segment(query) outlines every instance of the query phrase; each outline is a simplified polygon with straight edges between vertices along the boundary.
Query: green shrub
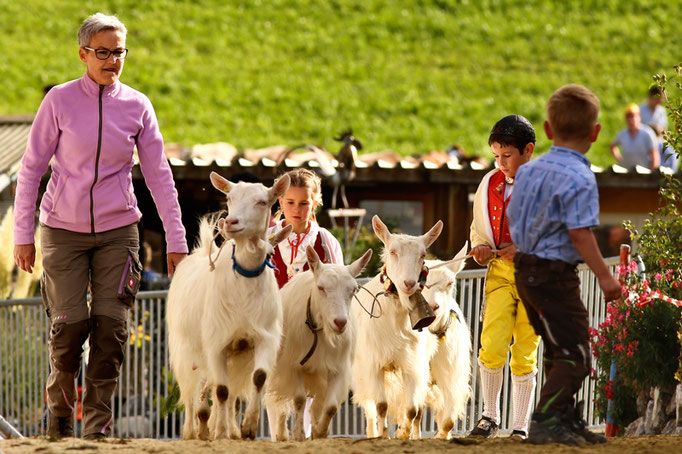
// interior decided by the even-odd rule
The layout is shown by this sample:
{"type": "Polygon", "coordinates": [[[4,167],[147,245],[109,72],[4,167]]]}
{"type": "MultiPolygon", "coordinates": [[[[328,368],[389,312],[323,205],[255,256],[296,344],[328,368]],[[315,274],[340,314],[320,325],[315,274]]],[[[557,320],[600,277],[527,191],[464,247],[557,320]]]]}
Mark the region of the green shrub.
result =
{"type": "MultiPolygon", "coordinates": [[[[619,300],[608,304],[606,320],[595,330],[591,330],[592,346],[598,368],[593,374],[597,382],[595,403],[599,417],[606,418],[608,397],[614,400],[613,418],[618,427],[624,427],[637,418],[636,395],[653,387],[668,389],[675,385],[682,376],[682,358],[680,339],[682,316],[682,308],[656,297],[661,294],[678,300],[682,298],[682,193],[682,183],[677,179],[667,175],[659,192],[661,199],[661,208],[651,214],[639,233],[628,221],[624,224],[638,244],[638,254],[646,269],[646,274],[641,274],[635,261],[617,268],[618,274],[623,285],[623,293],[619,300]],[[610,369],[612,362],[617,367],[617,376],[610,381],[610,369]]],[[[664,76],[655,76],[655,80],[664,91],[665,103],[672,120],[670,131],[665,135],[667,143],[682,149],[682,107],[679,96],[671,96],[666,89],[670,81],[664,76]]],[[[675,88],[680,89],[680,67],[676,66],[675,88]]]]}

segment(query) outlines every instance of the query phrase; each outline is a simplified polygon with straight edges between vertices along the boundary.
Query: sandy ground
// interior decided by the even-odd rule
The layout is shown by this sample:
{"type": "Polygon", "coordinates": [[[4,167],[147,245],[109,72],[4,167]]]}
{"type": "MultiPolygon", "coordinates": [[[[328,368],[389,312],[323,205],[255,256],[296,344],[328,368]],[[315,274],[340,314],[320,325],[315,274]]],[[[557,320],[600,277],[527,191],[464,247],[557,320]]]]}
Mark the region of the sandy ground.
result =
{"type": "Polygon", "coordinates": [[[110,439],[99,442],[91,442],[78,439],[67,439],[59,441],[51,441],[44,437],[38,437],[14,440],[0,440],[0,451],[5,454],[24,453],[38,453],[43,454],[72,453],[193,453],[203,454],[223,452],[243,454],[251,454],[268,452],[292,454],[329,454],[333,453],[354,454],[376,453],[425,454],[450,452],[455,453],[489,453],[506,454],[529,453],[547,453],[558,454],[571,452],[620,454],[631,453],[645,454],[654,453],[662,453],[669,454],[682,453],[682,436],[643,436],[641,437],[613,439],[603,445],[591,445],[583,447],[569,447],[557,444],[536,446],[501,438],[482,441],[476,444],[459,444],[441,440],[428,439],[416,441],[339,438],[301,442],[274,443],[262,440],[254,441],[164,441],[148,439],[110,439]]]}

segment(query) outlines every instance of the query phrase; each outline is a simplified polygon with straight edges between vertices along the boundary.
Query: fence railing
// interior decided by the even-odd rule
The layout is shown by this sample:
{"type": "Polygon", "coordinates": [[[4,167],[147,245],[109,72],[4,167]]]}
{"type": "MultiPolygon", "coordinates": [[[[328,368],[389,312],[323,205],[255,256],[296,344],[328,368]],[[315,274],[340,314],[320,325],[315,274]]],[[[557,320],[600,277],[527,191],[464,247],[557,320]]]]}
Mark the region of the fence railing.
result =
{"type": "MultiPolygon", "coordinates": [[[[170,372],[165,317],[167,291],[139,292],[129,325],[130,335],[118,385],[114,398],[114,421],[113,436],[118,437],[147,437],[165,439],[180,439],[183,414],[176,411],[164,414],[163,409],[174,385],[170,372]]],[[[25,436],[38,435],[44,431],[47,411],[45,401],[45,384],[48,372],[48,352],[47,343],[50,327],[40,298],[0,301],[0,414],[25,436]]],[[[471,431],[482,411],[482,398],[478,389],[478,367],[477,362],[481,325],[479,319],[484,286],[485,270],[466,270],[458,274],[458,302],[471,331],[473,348],[471,353],[473,398],[469,401],[466,417],[455,425],[454,433],[465,433],[471,431]]],[[[583,265],[579,269],[581,284],[581,295],[590,315],[590,326],[595,327],[605,319],[605,303],[595,275],[583,265]]],[[[364,411],[352,404],[349,396],[332,421],[330,435],[363,436],[365,432],[364,411]]],[[[595,415],[593,399],[594,383],[588,378],[577,396],[586,402],[583,416],[591,427],[602,425],[595,415]]],[[[506,364],[502,395],[501,431],[508,430],[511,422],[511,378],[506,364]]],[[[422,421],[422,432],[427,435],[435,432],[436,428],[433,414],[427,410],[422,421]]],[[[266,413],[263,409],[258,437],[270,437],[266,413]]],[[[539,351],[537,401],[542,380],[542,344],[539,351]]],[[[76,435],[80,433],[80,397],[74,418],[76,435]]],[[[88,347],[86,342],[83,358],[83,370],[78,380],[79,388],[85,370],[88,347]]],[[[616,256],[606,260],[613,271],[619,260],[616,256]]]]}

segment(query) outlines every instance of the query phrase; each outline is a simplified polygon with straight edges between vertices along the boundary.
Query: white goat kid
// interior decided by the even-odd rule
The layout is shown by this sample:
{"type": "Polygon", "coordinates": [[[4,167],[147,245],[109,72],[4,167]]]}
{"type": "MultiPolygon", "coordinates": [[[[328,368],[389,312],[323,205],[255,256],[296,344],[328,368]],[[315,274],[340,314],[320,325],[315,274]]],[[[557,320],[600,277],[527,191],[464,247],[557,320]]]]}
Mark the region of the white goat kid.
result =
{"type": "MultiPolygon", "coordinates": [[[[274,366],[281,339],[282,315],[280,296],[273,271],[266,266],[266,258],[273,248],[266,238],[271,206],[289,187],[289,178],[283,177],[270,190],[261,184],[241,183],[234,184],[213,172],[210,177],[212,184],[227,195],[228,216],[216,222],[201,220],[199,241],[192,253],[180,263],[169,288],[167,317],[171,366],[181,392],[181,401],[187,409],[182,438],[208,438],[210,425],[212,438],[256,438],[263,387],[274,366]],[[227,254],[211,256],[211,250],[216,251],[213,234],[216,226],[226,239],[224,247],[231,251],[227,254]],[[248,402],[240,430],[235,408],[238,398],[246,398],[248,402]],[[208,393],[213,391],[213,412],[208,406],[208,393]]],[[[291,232],[287,228],[274,241],[283,239],[291,232]]]]}
{"type": "Polygon", "coordinates": [[[438,430],[434,438],[448,439],[456,420],[465,417],[466,407],[471,395],[470,379],[471,375],[471,352],[472,344],[470,330],[455,298],[456,274],[463,268],[467,251],[467,244],[450,262],[427,261],[427,265],[430,269],[423,295],[436,314],[436,318],[427,330],[438,340],[437,349],[430,362],[431,382],[426,404],[435,411],[438,430]]]}
{"type": "MultiPolygon", "coordinates": [[[[396,416],[399,424],[395,437],[403,439],[420,437],[418,431],[412,431],[412,425],[418,418],[418,412],[424,407],[429,378],[429,360],[435,349],[435,339],[426,331],[419,332],[412,329],[408,313],[415,308],[409,297],[420,289],[419,281],[427,248],[437,239],[444,226],[440,220],[425,234],[418,237],[400,234],[391,234],[385,224],[375,215],[372,221],[375,233],[385,246],[382,256],[387,276],[397,289],[397,295],[386,294],[377,298],[382,310],[375,308],[374,315],[380,314],[379,318],[370,318],[358,304],[352,307],[353,314],[358,324],[357,343],[363,347],[356,349],[353,364],[353,400],[365,410],[367,421],[366,433],[368,437],[388,437],[387,418],[389,402],[403,402],[394,411],[401,410],[396,416]]],[[[378,275],[364,287],[370,292],[360,292],[358,296],[365,308],[373,307],[373,296],[383,291],[384,287],[378,275]]]]}
{"type": "Polygon", "coordinates": [[[358,288],[355,278],[367,264],[373,254],[371,249],[350,265],[322,264],[314,249],[308,245],[306,251],[309,271],[297,274],[281,290],[284,318],[282,343],[275,368],[266,390],[266,402],[273,441],[284,441],[288,439],[287,421],[293,400],[295,415],[293,438],[297,441],[304,441],[303,414],[307,395],[313,397],[312,412],[312,438],[327,438],[330,421],[348,394],[351,377],[351,363],[355,337],[355,323],[350,314],[351,302],[358,288]]]}

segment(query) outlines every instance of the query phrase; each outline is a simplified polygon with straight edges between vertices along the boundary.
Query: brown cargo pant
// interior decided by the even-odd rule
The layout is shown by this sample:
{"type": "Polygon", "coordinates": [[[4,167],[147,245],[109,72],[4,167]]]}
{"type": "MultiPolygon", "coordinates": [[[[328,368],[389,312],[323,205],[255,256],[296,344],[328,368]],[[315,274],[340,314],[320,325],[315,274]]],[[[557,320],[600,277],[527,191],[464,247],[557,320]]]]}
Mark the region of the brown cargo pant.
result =
{"type": "Polygon", "coordinates": [[[48,409],[54,416],[72,416],[77,396],[76,381],[80,367],[84,341],[89,337],[90,352],[84,379],[83,414],[83,437],[98,434],[110,435],[113,419],[111,400],[116,386],[128,336],[127,322],[137,286],[130,286],[135,278],[139,286],[141,268],[139,258],[139,235],[136,223],[124,227],[96,234],[80,233],[41,225],[41,236],[44,271],[41,288],[46,311],[51,323],[49,342],[50,372],[46,385],[48,409]],[[88,288],[92,297],[89,306],[87,302],[88,288]]]}
{"type": "Polygon", "coordinates": [[[541,336],[544,343],[544,362],[545,382],[541,390],[541,396],[534,413],[544,413],[550,411],[572,414],[575,403],[574,396],[579,390],[590,371],[591,363],[589,340],[589,315],[580,297],[580,282],[574,265],[558,260],[549,260],[518,252],[514,258],[516,269],[516,284],[530,321],[537,334],[541,336]]]}

